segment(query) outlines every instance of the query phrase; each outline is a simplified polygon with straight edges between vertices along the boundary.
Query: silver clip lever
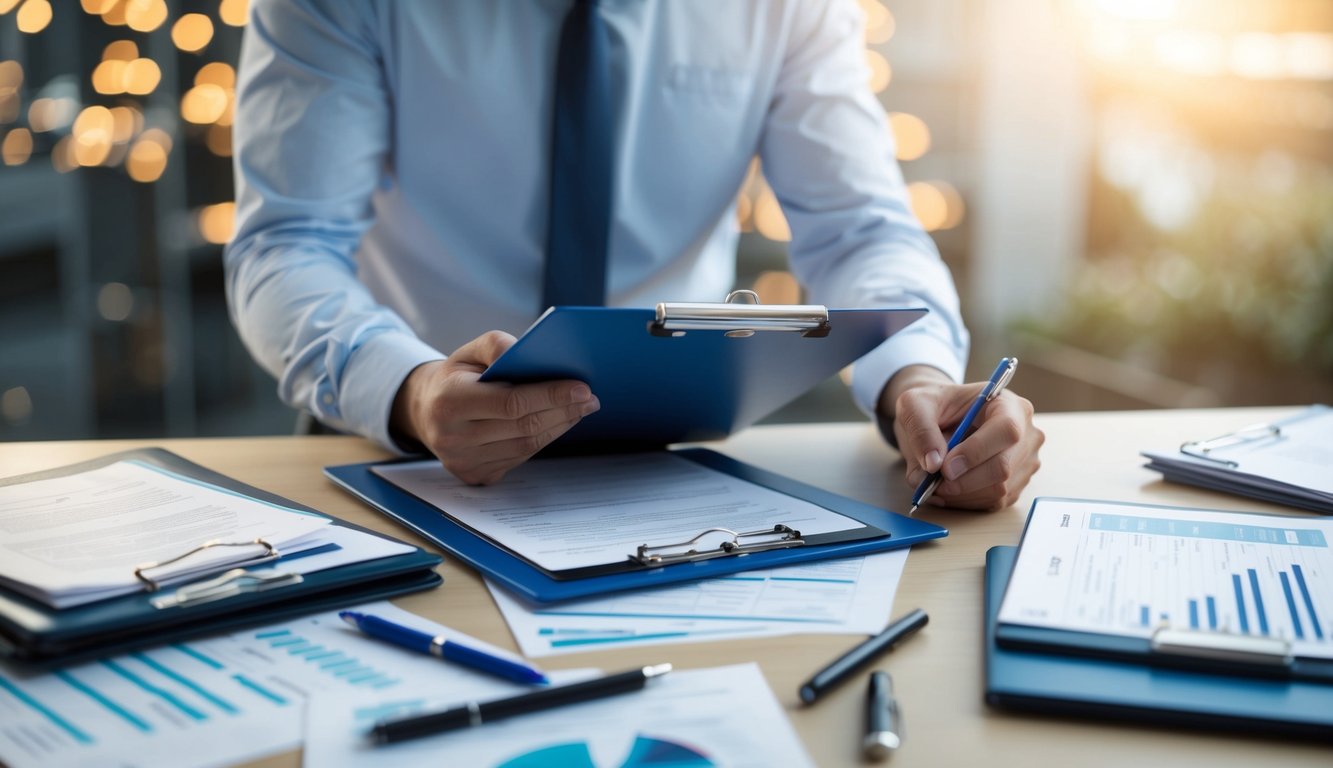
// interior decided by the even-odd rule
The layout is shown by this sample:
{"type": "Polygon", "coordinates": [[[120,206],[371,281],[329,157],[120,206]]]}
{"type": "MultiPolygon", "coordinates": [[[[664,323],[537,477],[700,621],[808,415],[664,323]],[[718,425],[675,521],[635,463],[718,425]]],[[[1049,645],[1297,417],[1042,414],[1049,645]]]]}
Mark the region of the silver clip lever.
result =
{"type": "Polygon", "coordinates": [[[245,593],[253,593],[303,583],[302,574],[285,572],[253,573],[242,568],[234,568],[212,579],[180,587],[174,593],[155,598],[151,602],[155,608],[185,607],[226,598],[245,593]]]}
{"type": "Polygon", "coordinates": [[[724,528],[708,528],[687,541],[660,545],[640,544],[635,555],[630,555],[631,559],[645,566],[654,567],[683,562],[691,562],[722,557],[805,545],[800,532],[784,524],[777,524],[773,528],[754,531],[737,532],[724,528]],[[698,543],[714,534],[720,533],[727,537],[714,548],[699,550],[698,543]]]}

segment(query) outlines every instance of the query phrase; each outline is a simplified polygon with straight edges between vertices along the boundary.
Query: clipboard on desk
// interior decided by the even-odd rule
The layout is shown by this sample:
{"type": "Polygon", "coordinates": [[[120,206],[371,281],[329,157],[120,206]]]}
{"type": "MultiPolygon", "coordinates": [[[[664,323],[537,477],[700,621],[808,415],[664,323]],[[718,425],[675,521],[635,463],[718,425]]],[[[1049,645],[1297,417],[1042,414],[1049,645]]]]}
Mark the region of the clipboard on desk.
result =
{"type": "Polygon", "coordinates": [[[325,475],[354,496],[425,537],[516,594],[536,603],[550,603],[726,575],[746,570],[778,567],[816,560],[852,556],[908,546],[948,535],[946,528],[912,519],[769,472],[706,449],[670,450],[671,455],[837,513],[861,524],[858,530],[842,536],[810,537],[798,544],[782,540],[788,533],[754,538],[755,547],[741,540],[736,547],[698,546],[693,554],[651,562],[658,546],[683,543],[689,536],[673,536],[670,540],[643,542],[648,547],[628,547],[615,566],[570,575],[551,572],[493,539],[482,535],[375,472],[375,464],[355,464],[325,468],[325,475]]]}
{"type": "Polygon", "coordinates": [[[997,645],[1004,648],[1116,660],[1148,666],[1183,669],[1234,677],[1263,677],[1333,685],[1333,520],[1075,499],[1041,498],[1034,501],[993,631],[997,645]]]}
{"type": "Polygon", "coordinates": [[[927,313],[926,309],[831,309],[818,305],[760,305],[753,291],[735,291],[722,303],[660,303],[654,308],[552,307],[482,374],[481,381],[522,383],[574,378],[589,385],[602,407],[550,445],[547,452],[653,448],[675,443],[720,439],[755,422],[830,377],[927,313]],[[746,295],[756,303],[738,303],[746,295]]]}
{"type": "MultiPolygon", "coordinates": [[[[35,665],[61,664],[118,653],[129,649],[265,624],[294,616],[327,610],[348,604],[391,597],[437,586],[443,581],[434,569],[442,558],[419,548],[403,545],[401,553],[294,575],[282,566],[291,560],[262,554],[227,565],[225,571],[209,573],[190,583],[154,589],[151,583],[142,591],[60,610],[12,589],[0,588],[0,658],[35,665]]],[[[49,479],[106,466],[119,461],[138,462],[213,487],[305,513],[326,517],[317,511],[207,469],[163,449],[140,449],[113,454],[87,462],[0,481],[0,486],[49,479]]],[[[390,537],[332,518],[329,525],[402,545],[390,537]]],[[[292,558],[321,554],[307,549],[292,558]]],[[[141,578],[153,579],[154,570],[146,569],[141,578]]],[[[183,549],[198,549],[209,545],[202,542],[183,549]]]]}
{"type": "Polygon", "coordinates": [[[1115,658],[1081,656],[1030,648],[1013,648],[996,641],[999,609],[1017,556],[1017,547],[1001,546],[987,551],[984,579],[984,621],[985,699],[991,706],[1066,717],[1073,716],[1106,720],[1139,721],[1158,726],[1255,731],[1306,738],[1333,739],[1333,686],[1302,680],[1229,675],[1156,666],[1115,658]]]}
{"type": "Polygon", "coordinates": [[[1150,460],[1147,468],[1161,473],[1166,480],[1183,483],[1327,514],[1333,514],[1333,474],[1328,470],[1333,464],[1333,409],[1325,405],[1312,405],[1291,416],[1271,423],[1257,424],[1208,439],[1186,441],[1177,451],[1146,451],[1141,454],[1150,460]]]}

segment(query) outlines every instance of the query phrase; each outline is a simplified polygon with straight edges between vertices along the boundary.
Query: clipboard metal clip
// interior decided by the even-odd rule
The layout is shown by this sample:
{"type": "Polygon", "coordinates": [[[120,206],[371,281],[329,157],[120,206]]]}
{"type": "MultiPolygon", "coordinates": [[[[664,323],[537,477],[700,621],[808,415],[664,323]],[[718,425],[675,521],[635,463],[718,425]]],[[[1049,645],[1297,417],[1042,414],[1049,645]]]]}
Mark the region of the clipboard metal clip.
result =
{"type": "Polygon", "coordinates": [[[172,594],[154,598],[151,602],[156,609],[184,607],[231,597],[239,594],[260,592],[275,588],[303,583],[302,574],[284,572],[254,573],[241,568],[234,568],[212,579],[180,587],[172,594]]]}
{"type": "Polygon", "coordinates": [[[148,592],[155,592],[160,590],[164,582],[175,576],[187,575],[183,573],[169,573],[153,577],[149,576],[146,572],[161,569],[191,557],[201,552],[215,548],[226,547],[248,547],[252,549],[258,548],[253,556],[227,560],[207,570],[215,573],[222,569],[244,564],[248,566],[273,561],[281,556],[278,548],[261,538],[246,541],[231,542],[220,540],[210,540],[178,556],[165,560],[142,564],[134,568],[134,576],[143,584],[148,592]]]}
{"type": "Polygon", "coordinates": [[[1154,631],[1151,638],[1151,651],[1156,654],[1270,668],[1290,668],[1293,663],[1292,647],[1289,640],[1279,637],[1260,637],[1229,632],[1180,629],[1163,626],[1154,631]]]}
{"type": "Polygon", "coordinates": [[[656,567],[685,562],[694,562],[722,557],[801,546],[806,543],[800,532],[784,524],[777,524],[773,528],[754,531],[737,532],[724,528],[708,528],[687,541],[658,545],[641,544],[630,558],[643,566],[656,567]],[[717,546],[701,550],[698,545],[702,540],[718,538],[714,534],[721,534],[724,538],[717,546]]]}
{"type": "Polygon", "coordinates": [[[761,305],[755,291],[738,290],[730,292],[722,303],[693,303],[663,302],[656,305],[655,319],[649,326],[649,332],[656,336],[679,337],[692,330],[722,330],[727,338],[747,338],[759,331],[774,331],[797,332],[806,337],[822,337],[828,335],[830,328],[828,308],[821,305],[761,305]],[[749,298],[751,303],[739,303],[741,298],[749,298]]]}
{"type": "Polygon", "coordinates": [[[1231,460],[1219,458],[1211,455],[1212,451],[1241,444],[1282,437],[1282,429],[1276,424],[1257,424],[1226,434],[1205,440],[1184,442],[1180,447],[1181,452],[1194,457],[1219,463],[1233,469],[1239,467],[1239,463],[1231,460]]]}

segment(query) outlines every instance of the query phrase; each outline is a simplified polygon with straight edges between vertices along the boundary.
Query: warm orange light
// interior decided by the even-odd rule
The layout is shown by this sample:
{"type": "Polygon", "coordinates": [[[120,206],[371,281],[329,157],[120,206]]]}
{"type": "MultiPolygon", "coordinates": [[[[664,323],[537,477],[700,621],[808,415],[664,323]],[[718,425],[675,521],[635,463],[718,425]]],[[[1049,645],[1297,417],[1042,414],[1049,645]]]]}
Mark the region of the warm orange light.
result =
{"type": "Polygon", "coordinates": [[[234,227],[235,205],[231,201],[203,207],[199,212],[198,219],[199,232],[205,241],[214,244],[224,244],[232,237],[234,227]]]}
{"type": "Polygon", "coordinates": [[[131,61],[139,57],[139,52],[137,44],[133,41],[129,40],[118,40],[109,44],[103,49],[102,60],[119,60],[127,62],[131,61]]]}
{"type": "Polygon", "coordinates": [[[860,4],[865,16],[865,39],[868,44],[883,44],[892,38],[896,27],[894,19],[889,10],[878,0],[860,0],[860,4]]]}
{"type": "Polygon", "coordinates": [[[928,151],[931,145],[931,136],[928,126],[917,116],[907,113],[894,112],[889,114],[889,127],[895,139],[897,159],[907,161],[918,159],[928,151]]]}
{"type": "Polygon", "coordinates": [[[99,165],[106,161],[111,151],[112,146],[109,133],[95,132],[76,139],[73,143],[73,154],[78,165],[87,167],[99,165]]]}
{"type": "Polygon", "coordinates": [[[160,69],[154,60],[144,58],[139,58],[127,63],[124,75],[124,87],[128,93],[136,95],[145,95],[151,93],[159,84],[161,77],[160,69]]]}
{"type": "Polygon", "coordinates": [[[865,54],[867,63],[870,69],[869,84],[872,91],[878,93],[884,91],[888,86],[891,80],[891,67],[886,58],[876,50],[867,50],[865,54]]]}
{"type": "Polygon", "coordinates": [[[139,138],[140,141],[146,141],[158,144],[168,154],[172,151],[173,141],[171,137],[167,132],[160,128],[151,128],[143,131],[139,138]]]}
{"type": "Polygon", "coordinates": [[[755,227],[760,234],[771,240],[779,242],[788,242],[791,238],[790,228],[780,205],[771,189],[766,184],[755,202],[754,213],[755,227]]]}
{"type": "Polygon", "coordinates": [[[52,8],[48,0],[26,0],[16,13],[16,23],[19,30],[29,34],[34,34],[45,29],[52,19],[52,8]]]}
{"type": "Polygon", "coordinates": [[[168,13],[165,0],[126,0],[124,13],[127,25],[132,29],[142,32],[150,32],[158,28],[166,20],[168,13]]]}
{"type": "Polygon", "coordinates": [[[75,120],[71,133],[73,141],[73,154],[76,164],[83,166],[94,166],[103,163],[110,153],[115,125],[114,117],[109,109],[99,105],[86,107],[75,120]]]}
{"type": "Polygon", "coordinates": [[[126,170],[133,180],[143,183],[151,183],[160,178],[166,168],[168,157],[168,151],[161,143],[145,137],[137,141],[131,149],[126,162],[126,170]]]}
{"type": "Polygon", "coordinates": [[[113,126],[111,134],[113,143],[118,144],[123,144],[127,142],[142,128],[143,115],[135,108],[124,106],[117,106],[110,109],[113,119],[113,126]]]}
{"type": "Polygon", "coordinates": [[[51,153],[52,164],[56,171],[62,173],[67,173],[77,168],[77,162],[73,156],[72,149],[74,145],[72,137],[66,136],[58,140],[51,153]]]}
{"type": "Polygon", "coordinates": [[[21,0],[0,0],[0,15],[8,13],[16,7],[21,0]]]}
{"type": "Polygon", "coordinates": [[[211,84],[226,89],[235,88],[235,71],[229,64],[222,62],[212,62],[202,67],[196,74],[194,80],[195,85],[211,84]]]}
{"type": "Polygon", "coordinates": [[[908,186],[911,208],[925,230],[933,231],[952,228],[962,221],[964,214],[964,208],[961,196],[950,184],[938,182],[914,182],[908,186]]]}
{"type": "Polygon", "coordinates": [[[229,99],[227,93],[221,86],[206,83],[194,87],[185,93],[181,101],[181,115],[186,121],[197,124],[208,124],[216,121],[225,113],[229,99]]]}
{"type": "Polygon", "coordinates": [[[91,81],[94,89],[97,93],[105,95],[113,95],[125,92],[125,74],[128,66],[127,62],[117,59],[109,59],[98,64],[94,69],[91,77],[91,81]]]}
{"type": "Polygon", "coordinates": [[[219,17],[223,23],[236,27],[245,26],[248,16],[249,0],[221,0],[218,13],[219,17]]]}
{"type": "Polygon", "coordinates": [[[214,28],[211,20],[208,16],[197,13],[190,13],[181,16],[173,26],[171,33],[173,42],[179,50],[190,52],[196,52],[208,45],[214,35],[214,28]]]}
{"type": "Polygon", "coordinates": [[[103,5],[107,6],[102,13],[102,20],[107,24],[111,26],[123,26],[127,24],[126,14],[127,10],[127,0],[111,0],[103,5]]]}
{"type": "Polygon", "coordinates": [[[15,95],[24,80],[24,75],[22,67],[17,61],[7,60],[0,62],[0,99],[15,95]]]}
{"type": "Polygon", "coordinates": [[[23,164],[30,158],[33,147],[32,133],[25,128],[16,128],[8,132],[0,146],[0,155],[5,165],[13,166],[23,164]]]}
{"type": "Polygon", "coordinates": [[[232,145],[232,132],[229,126],[218,124],[210,126],[206,134],[206,145],[212,153],[220,157],[231,157],[233,152],[232,145]]]}
{"type": "Polygon", "coordinates": [[[102,15],[106,13],[116,4],[117,0],[82,0],[81,4],[84,11],[91,15],[102,15]]]}

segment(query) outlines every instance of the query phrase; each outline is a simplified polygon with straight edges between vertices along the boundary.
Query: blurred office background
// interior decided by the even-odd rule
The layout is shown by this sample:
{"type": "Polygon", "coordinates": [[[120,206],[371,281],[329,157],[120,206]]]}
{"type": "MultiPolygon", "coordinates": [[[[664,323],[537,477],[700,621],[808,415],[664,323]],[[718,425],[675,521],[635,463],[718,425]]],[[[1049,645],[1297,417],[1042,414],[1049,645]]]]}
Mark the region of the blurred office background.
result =
{"type": "MultiPolygon", "coordinates": [[[[974,339],[972,378],[983,376],[1004,353],[1023,359],[1017,388],[1045,410],[1333,402],[1333,3],[1328,0],[862,0],[868,77],[887,110],[915,210],[954,272],[974,339]]],[[[259,434],[289,431],[294,417],[274,396],[275,383],[252,363],[227,321],[220,251],[232,231],[231,131],[234,76],[248,0],[0,0],[0,439],[259,434]]],[[[740,287],[754,287],[769,302],[796,301],[800,294],[784,271],[787,225],[758,165],[738,194],[740,287]]],[[[860,418],[836,379],[773,417],[788,420],[860,418]]]]}

